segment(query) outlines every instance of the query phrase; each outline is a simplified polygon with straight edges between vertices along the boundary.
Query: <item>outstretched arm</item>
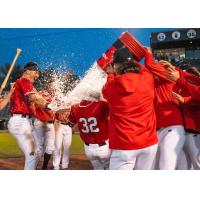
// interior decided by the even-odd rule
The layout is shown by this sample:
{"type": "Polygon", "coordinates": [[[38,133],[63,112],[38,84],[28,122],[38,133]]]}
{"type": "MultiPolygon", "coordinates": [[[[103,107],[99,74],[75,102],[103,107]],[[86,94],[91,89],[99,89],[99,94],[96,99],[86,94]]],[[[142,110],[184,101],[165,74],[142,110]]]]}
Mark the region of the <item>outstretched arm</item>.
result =
{"type": "Polygon", "coordinates": [[[167,73],[165,68],[169,67],[167,66],[172,64],[170,64],[170,63],[166,61],[156,62],[150,49],[151,48],[146,48],[145,62],[145,66],[150,72],[151,70],[151,73],[167,81],[171,82],[171,80],[167,77],[167,73]]]}

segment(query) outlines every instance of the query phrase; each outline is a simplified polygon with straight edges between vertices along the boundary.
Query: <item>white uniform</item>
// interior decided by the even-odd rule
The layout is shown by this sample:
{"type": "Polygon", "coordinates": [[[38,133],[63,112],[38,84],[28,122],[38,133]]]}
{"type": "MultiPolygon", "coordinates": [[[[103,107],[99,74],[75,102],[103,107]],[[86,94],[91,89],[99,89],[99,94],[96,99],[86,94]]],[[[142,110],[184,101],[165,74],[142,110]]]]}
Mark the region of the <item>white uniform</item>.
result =
{"type": "Polygon", "coordinates": [[[177,170],[188,170],[192,169],[193,165],[192,167],[191,161],[187,153],[188,152],[186,152],[183,150],[182,150],[179,156],[177,164],[177,170]]]}
{"type": "Polygon", "coordinates": [[[31,121],[28,117],[24,117],[20,114],[13,114],[8,123],[8,129],[11,134],[15,137],[20,148],[23,152],[25,156],[25,164],[24,169],[27,170],[34,170],[36,167],[37,161],[36,157],[34,153],[35,150],[34,145],[34,139],[32,135],[32,126],[31,121]]]}
{"type": "Polygon", "coordinates": [[[192,166],[194,170],[199,170],[200,168],[200,135],[197,135],[192,133],[188,133],[187,132],[186,137],[185,143],[183,148],[185,153],[188,155],[188,158],[191,163],[192,166]]]}
{"type": "Polygon", "coordinates": [[[62,150],[62,146],[63,144],[63,148],[62,165],[62,169],[64,169],[68,168],[69,162],[69,157],[70,149],[72,138],[72,129],[68,125],[62,124],[60,122],[58,129],[55,134],[55,150],[53,154],[53,165],[55,170],[59,170],[60,169],[60,165],[62,150]]]}
{"type": "Polygon", "coordinates": [[[159,129],[157,132],[158,137],[159,141],[159,169],[162,170],[169,170],[176,169],[178,160],[178,158],[183,148],[183,147],[185,140],[185,131],[183,126],[181,125],[177,125],[175,126],[167,126],[169,127],[159,129]]]}
{"type": "Polygon", "coordinates": [[[155,162],[154,162],[158,146],[157,144],[148,147],[140,149],[132,150],[112,150],[112,152],[110,160],[110,170],[134,170],[132,169],[139,170],[153,170],[155,162]]]}
{"type": "Polygon", "coordinates": [[[17,80],[15,84],[15,89],[12,95],[11,100],[10,112],[12,115],[8,123],[8,129],[11,134],[15,137],[19,146],[23,152],[25,156],[25,164],[24,169],[32,170],[36,168],[36,157],[34,154],[35,148],[34,143],[34,139],[32,135],[32,126],[31,122],[30,117],[33,114],[28,101],[28,95],[33,94],[34,94],[36,90],[35,89],[31,81],[27,79],[22,76],[22,77],[17,80]]]}
{"type": "Polygon", "coordinates": [[[44,153],[52,154],[54,152],[55,148],[55,132],[54,123],[51,123],[43,122],[37,119],[35,119],[34,124],[33,135],[35,140],[36,148],[36,152],[38,161],[44,153]]]}
{"type": "Polygon", "coordinates": [[[106,142],[101,145],[102,144],[84,144],[85,153],[87,157],[90,161],[95,171],[96,170],[108,170],[109,168],[109,163],[111,154],[111,150],[109,148],[108,141],[104,141],[106,142]]]}

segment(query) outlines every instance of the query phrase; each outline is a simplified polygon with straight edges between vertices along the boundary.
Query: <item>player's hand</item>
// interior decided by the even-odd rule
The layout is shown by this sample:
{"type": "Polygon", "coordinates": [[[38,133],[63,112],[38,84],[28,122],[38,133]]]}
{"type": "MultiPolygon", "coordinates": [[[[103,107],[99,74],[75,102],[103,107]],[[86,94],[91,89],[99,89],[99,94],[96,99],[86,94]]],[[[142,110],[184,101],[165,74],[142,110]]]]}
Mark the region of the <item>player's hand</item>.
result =
{"type": "Polygon", "coordinates": [[[70,113],[70,110],[72,109],[68,108],[64,108],[66,109],[61,109],[56,111],[56,115],[58,120],[61,121],[66,121],[66,120],[68,117],[70,113]]]}
{"type": "Polygon", "coordinates": [[[71,113],[70,112],[71,108],[64,108],[66,109],[61,109],[56,111],[56,113],[61,114],[71,113]]]}
{"type": "Polygon", "coordinates": [[[160,60],[158,63],[164,67],[166,69],[175,69],[175,67],[169,62],[164,60],[160,60]]]}
{"type": "Polygon", "coordinates": [[[172,96],[176,99],[181,103],[184,104],[184,97],[174,92],[172,92],[172,96]]]}
{"type": "Polygon", "coordinates": [[[175,68],[168,66],[170,67],[167,67],[166,71],[167,69],[167,77],[171,80],[176,82],[180,77],[180,75],[179,70],[178,72],[175,68]]]}
{"type": "Polygon", "coordinates": [[[35,103],[37,106],[45,108],[45,107],[47,103],[47,101],[43,98],[38,98],[35,103]]]}

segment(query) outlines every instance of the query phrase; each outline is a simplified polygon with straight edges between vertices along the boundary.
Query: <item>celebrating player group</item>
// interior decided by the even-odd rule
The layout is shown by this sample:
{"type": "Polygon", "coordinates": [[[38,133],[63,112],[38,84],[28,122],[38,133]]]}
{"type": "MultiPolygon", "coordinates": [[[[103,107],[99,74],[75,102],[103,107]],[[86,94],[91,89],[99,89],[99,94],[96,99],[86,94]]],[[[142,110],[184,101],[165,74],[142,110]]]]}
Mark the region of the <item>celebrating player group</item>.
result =
{"type": "Polygon", "coordinates": [[[108,79],[100,91],[93,92],[79,103],[73,104],[68,107],[61,110],[54,110],[51,106],[51,101],[56,101],[59,103],[62,99],[55,99],[53,83],[49,83],[47,87],[41,91],[37,91],[34,86],[34,82],[39,76],[39,68],[37,63],[33,62],[28,62],[24,67],[23,75],[11,86],[11,90],[5,97],[0,100],[0,110],[10,101],[11,104],[10,109],[11,117],[8,123],[8,130],[16,140],[25,157],[25,162],[24,169],[29,170],[33,170],[38,169],[38,163],[43,156],[43,162],[42,169],[49,169],[48,163],[52,156],[53,166],[55,170],[68,168],[70,157],[69,151],[72,138],[72,128],[77,124],[84,146],[85,154],[95,170],[101,169],[102,170],[151,170],[155,169],[160,170],[192,169],[196,170],[200,169],[200,79],[198,69],[188,64],[185,71],[181,65],[177,66],[167,61],[156,61],[150,49],[139,44],[129,33],[124,33],[112,46],[96,63],[108,79]],[[144,64],[140,63],[141,58],[144,58],[144,64]],[[63,156],[61,156],[62,148],[64,145],[63,156]]]}

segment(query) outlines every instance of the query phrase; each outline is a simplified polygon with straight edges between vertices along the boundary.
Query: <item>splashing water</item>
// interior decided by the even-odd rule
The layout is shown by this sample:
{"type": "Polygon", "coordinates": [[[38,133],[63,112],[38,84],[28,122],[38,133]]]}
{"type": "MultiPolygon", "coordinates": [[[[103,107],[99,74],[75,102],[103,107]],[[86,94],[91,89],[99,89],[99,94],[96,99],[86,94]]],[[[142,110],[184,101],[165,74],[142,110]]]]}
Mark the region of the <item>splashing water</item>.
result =
{"type": "Polygon", "coordinates": [[[63,86],[62,82],[60,78],[57,78],[54,83],[55,87],[56,87],[56,91],[54,99],[51,104],[53,105],[51,106],[53,110],[63,109],[64,108],[69,107],[74,104],[80,103],[83,100],[94,100],[94,98],[90,95],[92,94],[101,93],[102,88],[106,81],[106,77],[107,77],[106,73],[98,66],[96,62],[95,62],[87,72],[86,70],[85,76],[75,85],[74,89],[70,91],[65,94],[61,91],[63,91],[63,86]],[[57,100],[61,101],[59,106],[57,100]]]}
{"type": "Polygon", "coordinates": [[[102,88],[106,81],[106,73],[98,66],[96,62],[92,65],[92,66],[86,73],[85,75],[72,91],[68,93],[66,97],[65,98],[65,102],[70,105],[74,104],[79,103],[83,100],[95,100],[93,99],[95,98],[91,97],[92,92],[93,94],[97,93],[101,93],[102,88]]]}

